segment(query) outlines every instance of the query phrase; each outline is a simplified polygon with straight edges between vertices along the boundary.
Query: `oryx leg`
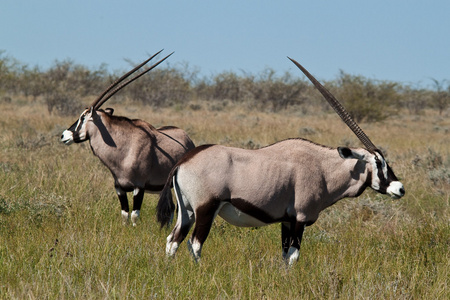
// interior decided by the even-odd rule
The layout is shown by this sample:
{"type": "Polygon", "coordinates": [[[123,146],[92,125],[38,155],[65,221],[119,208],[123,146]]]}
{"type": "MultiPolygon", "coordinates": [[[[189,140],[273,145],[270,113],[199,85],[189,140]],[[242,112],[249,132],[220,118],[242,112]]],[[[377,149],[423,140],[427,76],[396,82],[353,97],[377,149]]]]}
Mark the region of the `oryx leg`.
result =
{"type": "Polygon", "coordinates": [[[145,189],[135,188],[133,192],[133,210],[131,214],[131,219],[133,227],[134,226],[136,226],[136,223],[139,218],[141,206],[143,201],[145,189]]]}
{"type": "Polygon", "coordinates": [[[293,221],[295,222],[291,222],[290,227],[290,244],[289,248],[285,257],[286,260],[290,266],[292,265],[298,260],[300,251],[300,247],[304,230],[306,224],[302,222],[293,221]]]}
{"type": "Polygon", "coordinates": [[[287,259],[286,258],[291,242],[290,223],[286,223],[288,222],[284,223],[281,223],[281,233],[282,251],[282,255],[283,259],[287,259]]]}
{"type": "Polygon", "coordinates": [[[189,204],[190,203],[184,203],[183,199],[181,199],[176,192],[178,205],[177,210],[178,212],[177,221],[171,233],[167,238],[166,249],[166,255],[170,257],[174,256],[178,248],[181,243],[185,238],[189,232],[194,222],[195,218],[194,214],[189,204]]]}
{"type": "Polygon", "coordinates": [[[201,252],[202,246],[206,239],[209,233],[214,220],[218,212],[219,208],[220,202],[211,201],[208,205],[203,206],[199,208],[195,211],[195,225],[191,239],[188,242],[188,247],[196,262],[198,262],[201,256],[201,252]]]}
{"type": "Polygon", "coordinates": [[[128,223],[129,211],[129,207],[128,200],[126,192],[122,189],[120,187],[116,186],[116,192],[120,201],[121,207],[121,214],[123,221],[124,225],[128,223]]]}

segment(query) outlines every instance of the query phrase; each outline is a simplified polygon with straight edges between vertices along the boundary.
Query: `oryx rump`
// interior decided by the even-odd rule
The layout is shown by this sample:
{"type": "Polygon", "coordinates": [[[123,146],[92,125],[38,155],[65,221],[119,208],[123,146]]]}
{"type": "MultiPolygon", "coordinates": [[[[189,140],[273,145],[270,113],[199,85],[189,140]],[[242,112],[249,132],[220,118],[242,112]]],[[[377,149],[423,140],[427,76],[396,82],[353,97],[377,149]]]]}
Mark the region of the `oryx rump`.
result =
{"type": "Polygon", "coordinates": [[[282,223],[282,245],[283,257],[291,264],[297,261],[304,227],[314,223],[322,210],[332,205],[342,198],[359,196],[367,187],[395,198],[401,198],[405,192],[403,186],[398,180],[386,162],[383,156],[335,98],[294,60],[294,62],[308,76],[346,123],[360,139],[366,148],[350,148],[346,147],[332,148],[324,146],[302,139],[290,139],[256,150],[251,150],[214,145],[199,146],[184,156],[172,170],[158,203],[158,219],[162,226],[166,225],[174,208],[170,191],[172,181],[178,204],[178,216],[176,225],[167,239],[166,253],[172,257],[190,230],[191,226],[196,223],[188,245],[196,261],[200,258],[202,246],[208,235],[216,214],[235,226],[261,226],[276,223],[282,223]]]}
{"type": "Polygon", "coordinates": [[[114,179],[115,188],[121,204],[122,216],[125,222],[129,217],[129,207],[126,192],[133,192],[133,210],[130,218],[134,226],[138,218],[145,191],[159,193],[163,188],[171,169],[180,158],[188,151],[194,148],[194,144],[185,132],[178,128],[169,126],[160,128],[156,128],[142,120],[132,120],[122,116],[113,116],[113,110],[109,108],[105,110],[99,109],[101,105],[119,90],[155,67],[169,56],[166,57],[127,81],[123,81],[153,58],[156,54],[120,78],[114,83],[93,102],[90,107],[83,111],[78,120],[69,128],[63,132],[61,139],[67,145],[89,141],[92,151],[111,172],[114,179]]]}

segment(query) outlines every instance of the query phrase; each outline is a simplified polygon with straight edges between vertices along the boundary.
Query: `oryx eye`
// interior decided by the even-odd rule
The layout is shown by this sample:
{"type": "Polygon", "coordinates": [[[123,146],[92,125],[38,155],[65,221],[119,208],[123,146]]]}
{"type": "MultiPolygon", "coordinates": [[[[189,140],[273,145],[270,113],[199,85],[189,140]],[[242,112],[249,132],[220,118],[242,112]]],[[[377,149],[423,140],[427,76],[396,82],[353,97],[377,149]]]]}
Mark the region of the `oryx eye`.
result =
{"type": "Polygon", "coordinates": [[[77,124],[75,128],[75,131],[79,130],[79,126],[81,126],[84,122],[87,111],[84,111],[80,116],[78,120],[77,124]]]}
{"type": "Polygon", "coordinates": [[[375,154],[375,160],[377,163],[381,162],[381,159],[377,156],[379,155],[375,154]]]}

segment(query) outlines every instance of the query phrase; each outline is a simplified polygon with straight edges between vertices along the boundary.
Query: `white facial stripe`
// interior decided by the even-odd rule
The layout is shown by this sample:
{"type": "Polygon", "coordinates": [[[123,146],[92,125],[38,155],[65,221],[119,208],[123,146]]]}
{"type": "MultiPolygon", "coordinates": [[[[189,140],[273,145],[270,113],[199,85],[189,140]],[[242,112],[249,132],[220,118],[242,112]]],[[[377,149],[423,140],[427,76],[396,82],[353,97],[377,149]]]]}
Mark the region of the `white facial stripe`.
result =
{"type": "Polygon", "coordinates": [[[375,158],[371,158],[370,161],[370,162],[372,165],[372,188],[375,190],[379,190],[380,188],[380,180],[378,176],[378,169],[375,158]]]}
{"type": "Polygon", "coordinates": [[[388,174],[387,165],[383,157],[378,153],[376,153],[376,154],[378,158],[380,162],[381,160],[382,166],[382,171],[385,179],[387,179],[388,174]]]}
{"type": "Polygon", "coordinates": [[[75,131],[77,131],[79,126],[80,126],[82,117],[88,112],[87,108],[80,116],[78,120],[77,125],[75,128],[75,131]]]}
{"type": "Polygon", "coordinates": [[[82,115],[81,115],[78,120],[77,124],[75,128],[75,131],[78,131],[79,126],[80,126],[82,115]]]}
{"type": "Polygon", "coordinates": [[[373,167],[372,178],[372,188],[376,190],[380,190],[380,184],[381,180],[378,175],[378,172],[381,171],[385,181],[388,177],[388,169],[387,164],[385,160],[382,156],[382,155],[376,152],[375,151],[375,155],[380,163],[381,164],[377,165],[377,161],[374,158],[370,160],[373,167]],[[379,165],[381,165],[381,170],[379,170],[379,165]]]}

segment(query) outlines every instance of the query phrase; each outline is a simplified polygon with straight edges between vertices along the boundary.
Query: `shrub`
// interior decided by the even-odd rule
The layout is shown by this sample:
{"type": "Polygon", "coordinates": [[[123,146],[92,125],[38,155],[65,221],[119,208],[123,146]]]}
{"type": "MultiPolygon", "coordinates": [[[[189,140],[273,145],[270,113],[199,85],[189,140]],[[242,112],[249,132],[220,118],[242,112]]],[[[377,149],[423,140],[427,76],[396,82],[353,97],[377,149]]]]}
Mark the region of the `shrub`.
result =
{"type": "Polygon", "coordinates": [[[351,115],[357,122],[364,121],[370,122],[383,120],[395,113],[394,107],[398,107],[400,97],[397,90],[398,84],[393,82],[383,81],[376,82],[361,76],[352,76],[341,71],[340,75],[337,81],[339,87],[338,91],[338,95],[351,115]]]}
{"type": "Polygon", "coordinates": [[[443,111],[450,105],[450,85],[447,84],[447,88],[445,88],[446,80],[444,80],[440,82],[432,77],[432,80],[434,84],[434,88],[435,92],[433,93],[431,97],[432,103],[433,106],[438,109],[440,115],[442,115],[443,111]]]}
{"type": "Polygon", "coordinates": [[[427,106],[427,102],[429,102],[430,96],[430,92],[420,88],[412,88],[411,86],[407,86],[402,89],[401,95],[402,93],[402,98],[401,102],[403,107],[406,107],[411,114],[420,115],[427,106]]]}
{"type": "Polygon", "coordinates": [[[287,72],[281,77],[275,77],[275,70],[267,69],[262,75],[260,79],[256,81],[253,92],[254,98],[260,100],[266,106],[264,107],[270,106],[273,111],[278,111],[282,109],[287,109],[289,106],[302,104],[306,98],[304,94],[308,86],[307,83],[298,79],[294,79],[292,75],[287,72]]]}
{"type": "Polygon", "coordinates": [[[49,93],[45,96],[45,100],[49,114],[55,113],[62,116],[70,116],[75,115],[81,111],[83,107],[80,101],[73,96],[71,92],[59,91],[57,90],[49,93]]]}
{"type": "Polygon", "coordinates": [[[131,85],[127,87],[125,92],[131,99],[156,107],[165,107],[173,105],[173,104],[185,101],[191,97],[190,85],[189,81],[185,80],[182,73],[178,70],[174,68],[169,68],[165,69],[154,69],[146,75],[135,81],[131,85]]]}

